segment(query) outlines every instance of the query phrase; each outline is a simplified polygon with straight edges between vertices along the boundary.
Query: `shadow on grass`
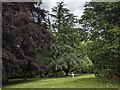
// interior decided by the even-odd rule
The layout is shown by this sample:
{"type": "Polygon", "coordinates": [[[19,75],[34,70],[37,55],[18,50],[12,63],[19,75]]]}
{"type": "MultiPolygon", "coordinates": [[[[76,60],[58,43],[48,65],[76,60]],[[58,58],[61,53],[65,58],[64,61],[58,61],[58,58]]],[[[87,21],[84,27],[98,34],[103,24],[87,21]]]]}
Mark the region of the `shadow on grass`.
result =
{"type": "Polygon", "coordinates": [[[28,83],[38,81],[45,79],[46,78],[27,78],[25,79],[11,79],[7,82],[2,84],[2,86],[3,88],[10,85],[20,84],[24,83],[28,83]]]}
{"type": "Polygon", "coordinates": [[[120,84],[120,82],[118,81],[105,78],[95,77],[90,77],[88,78],[80,78],[74,81],[74,82],[83,81],[88,82],[86,81],[91,82],[89,81],[93,82],[92,81],[94,82],[106,84],[107,83],[111,83],[112,85],[112,83],[116,84],[120,84]]]}
{"type": "MultiPolygon", "coordinates": [[[[14,85],[18,84],[27,83],[39,81],[49,79],[57,79],[62,77],[50,77],[42,78],[44,77],[40,78],[31,78],[19,79],[20,78],[14,79],[9,79],[8,82],[4,83],[2,83],[2,87],[5,88],[6,88],[6,86],[14,85]]],[[[64,77],[63,76],[63,78],[64,78],[64,77]]]]}

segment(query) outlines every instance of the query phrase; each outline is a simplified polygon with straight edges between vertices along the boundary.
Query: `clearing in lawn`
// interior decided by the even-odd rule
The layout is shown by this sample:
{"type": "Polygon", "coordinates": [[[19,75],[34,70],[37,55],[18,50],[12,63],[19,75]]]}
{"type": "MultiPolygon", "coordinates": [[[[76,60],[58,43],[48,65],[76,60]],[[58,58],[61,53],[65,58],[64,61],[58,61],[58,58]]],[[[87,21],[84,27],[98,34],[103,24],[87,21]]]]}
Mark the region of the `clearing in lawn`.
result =
{"type": "Polygon", "coordinates": [[[95,74],[88,74],[84,75],[76,76],[75,78],[67,77],[51,78],[34,78],[25,80],[19,79],[17,79],[9,80],[8,84],[3,86],[3,88],[118,88],[118,87],[120,83],[116,82],[118,81],[113,81],[106,79],[102,78],[98,78],[93,75],[95,74]]]}

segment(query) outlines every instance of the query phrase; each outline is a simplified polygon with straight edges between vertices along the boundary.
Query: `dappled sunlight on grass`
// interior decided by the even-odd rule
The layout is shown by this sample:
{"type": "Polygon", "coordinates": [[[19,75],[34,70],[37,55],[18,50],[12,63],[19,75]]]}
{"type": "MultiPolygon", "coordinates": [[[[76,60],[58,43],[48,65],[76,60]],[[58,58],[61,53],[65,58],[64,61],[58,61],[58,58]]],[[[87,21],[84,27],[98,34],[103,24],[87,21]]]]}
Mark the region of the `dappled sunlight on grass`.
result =
{"type": "MultiPolygon", "coordinates": [[[[52,78],[41,78],[43,79],[39,78],[41,79],[37,78],[35,81],[24,83],[22,83],[11,85],[10,84],[6,86],[3,87],[6,88],[118,88],[118,82],[116,81],[112,81],[107,79],[101,78],[97,78],[93,75],[95,74],[86,74],[88,75],[83,75],[77,76],[74,78],[68,77],[52,78]]],[[[33,79],[34,81],[34,78],[33,79]]]]}

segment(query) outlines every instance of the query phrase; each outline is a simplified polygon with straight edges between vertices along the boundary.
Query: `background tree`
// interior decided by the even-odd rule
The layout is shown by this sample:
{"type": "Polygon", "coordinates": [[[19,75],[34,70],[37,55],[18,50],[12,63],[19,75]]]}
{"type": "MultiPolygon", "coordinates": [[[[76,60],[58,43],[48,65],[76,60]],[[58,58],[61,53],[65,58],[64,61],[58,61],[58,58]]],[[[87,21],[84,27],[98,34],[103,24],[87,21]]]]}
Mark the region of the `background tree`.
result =
{"type": "Polygon", "coordinates": [[[120,77],[119,62],[119,57],[118,57],[120,53],[119,52],[120,47],[119,46],[119,34],[120,28],[119,30],[120,24],[120,13],[118,12],[120,8],[120,2],[109,2],[103,3],[97,2],[99,3],[90,2],[85,4],[84,14],[81,19],[80,22],[82,25],[84,37],[85,39],[83,40],[87,41],[91,40],[93,42],[88,43],[89,51],[90,51],[89,54],[90,59],[94,62],[95,66],[95,67],[97,70],[98,75],[103,77],[118,78],[120,77]]]}
{"type": "Polygon", "coordinates": [[[56,68],[56,72],[63,71],[65,72],[66,76],[68,76],[68,74],[76,69],[78,69],[80,66],[80,60],[86,55],[82,54],[85,53],[79,50],[82,50],[78,47],[80,47],[81,37],[79,29],[74,28],[75,24],[77,21],[76,16],[73,16],[75,15],[71,13],[70,14],[69,9],[66,8],[64,2],[58,2],[56,7],[52,8],[52,10],[54,14],[49,14],[54,18],[52,26],[53,30],[52,35],[53,33],[53,42],[51,46],[52,52],[51,54],[52,58],[51,58],[52,60],[51,65],[55,64],[54,65],[54,71],[56,68]]]}

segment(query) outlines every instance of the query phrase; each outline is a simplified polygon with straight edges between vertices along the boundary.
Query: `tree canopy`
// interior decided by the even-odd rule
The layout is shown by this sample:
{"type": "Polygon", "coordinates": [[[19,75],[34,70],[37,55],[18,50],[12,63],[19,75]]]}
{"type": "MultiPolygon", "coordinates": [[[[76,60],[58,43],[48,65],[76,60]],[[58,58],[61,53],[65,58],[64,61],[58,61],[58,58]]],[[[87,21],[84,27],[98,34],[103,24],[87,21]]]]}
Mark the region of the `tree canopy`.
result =
{"type": "Polygon", "coordinates": [[[106,77],[119,78],[120,76],[120,62],[119,58],[120,54],[120,46],[119,42],[120,42],[119,36],[120,32],[120,12],[119,14],[120,6],[120,2],[104,2],[106,3],[98,2],[89,2],[84,5],[85,9],[84,10],[84,14],[81,18],[83,19],[80,19],[80,24],[82,24],[83,31],[84,33],[84,37],[86,41],[92,41],[87,43],[88,47],[88,48],[90,52],[88,52],[90,58],[94,63],[96,67],[97,72],[99,76],[106,77]]]}
{"type": "Polygon", "coordinates": [[[43,69],[36,57],[38,54],[42,54],[42,52],[48,48],[49,48],[52,37],[51,36],[49,31],[48,33],[47,26],[43,23],[39,22],[39,19],[45,19],[45,14],[43,14],[45,10],[39,9],[34,7],[34,3],[19,3],[16,2],[12,3],[5,3],[1,4],[3,5],[2,11],[3,11],[2,15],[3,17],[2,19],[3,23],[2,27],[3,29],[2,36],[3,34],[2,41],[3,41],[2,44],[3,52],[2,56],[3,62],[3,81],[7,80],[9,78],[20,77],[22,78],[27,77],[31,77],[37,75],[34,73],[36,73],[42,70],[43,69]],[[35,18],[32,16],[31,16],[33,12],[37,14],[38,14],[38,22],[36,22],[31,18],[35,18]],[[44,15],[40,17],[39,15],[44,15]],[[32,11],[33,10],[35,11],[32,11]]]}

